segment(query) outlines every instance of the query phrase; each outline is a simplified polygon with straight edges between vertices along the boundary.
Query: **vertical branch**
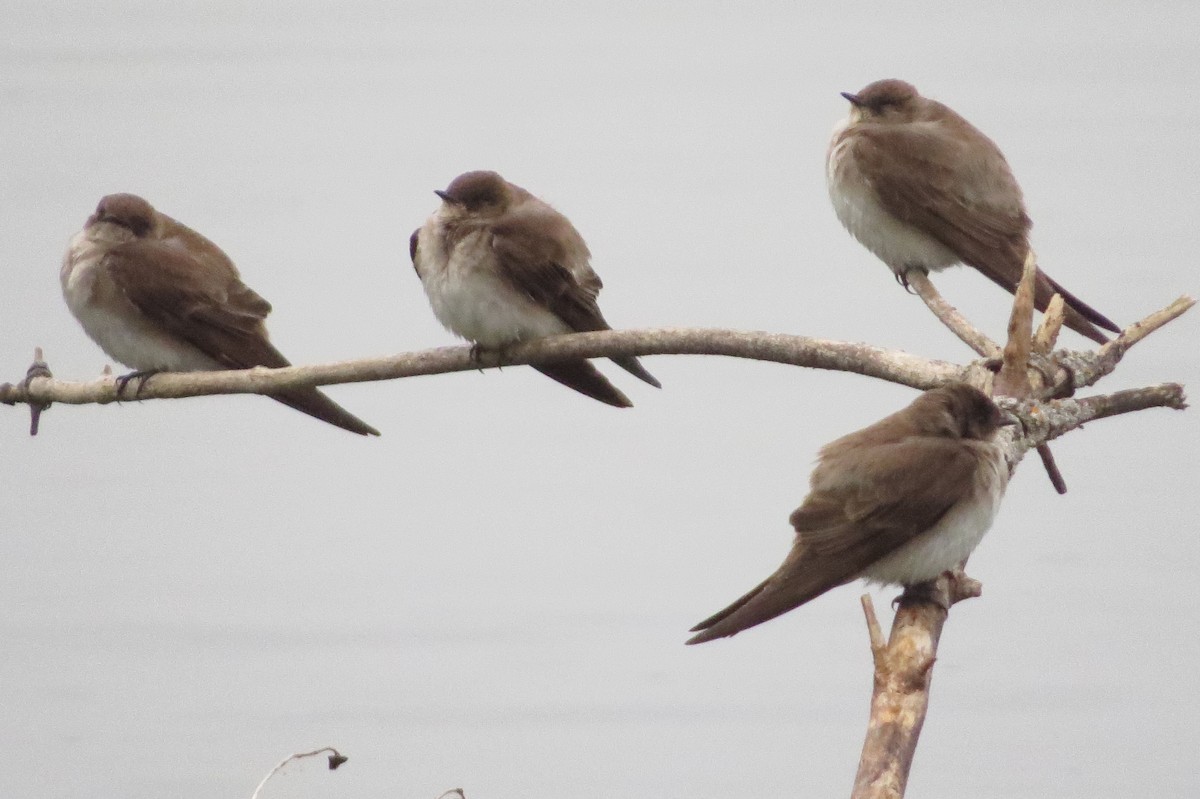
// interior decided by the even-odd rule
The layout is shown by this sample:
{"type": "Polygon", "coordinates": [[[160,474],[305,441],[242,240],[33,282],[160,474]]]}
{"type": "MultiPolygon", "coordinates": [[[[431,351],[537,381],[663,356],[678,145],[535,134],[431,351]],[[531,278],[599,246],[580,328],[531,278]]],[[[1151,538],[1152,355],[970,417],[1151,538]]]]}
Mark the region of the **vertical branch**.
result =
{"type": "Polygon", "coordinates": [[[869,595],[863,595],[862,602],[869,632],[874,663],[874,680],[869,723],[851,799],[901,799],[904,795],[913,759],[928,707],[930,682],[942,631],[951,605],[960,600],[981,594],[980,584],[960,572],[944,575],[935,582],[906,589],[895,616],[890,637],[885,644],[869,595]]]}
{"type": "MultiPolygon", "coordinates": [[[[1002,367],[993,384],[994,393],[1025,400],[1033,393],[1028,372],[1033,351],[1051,347],[1061,326],[1062,311],[1060,297],[1056,313],[1048,314],[1035,339],[1032,323],[1035,304],[1034,285],[1037,273],[1036,255],[1030,247],[1026,256],[1022,278],[1017,288],[1008,326],[1008,338],[1004,349],[1002,367]]],[[[1036,447],[1043,466],[1056,492],[1063,495],[1067,492],[1067,486],[1048,445],[1042,444],[1036,447]]]]}

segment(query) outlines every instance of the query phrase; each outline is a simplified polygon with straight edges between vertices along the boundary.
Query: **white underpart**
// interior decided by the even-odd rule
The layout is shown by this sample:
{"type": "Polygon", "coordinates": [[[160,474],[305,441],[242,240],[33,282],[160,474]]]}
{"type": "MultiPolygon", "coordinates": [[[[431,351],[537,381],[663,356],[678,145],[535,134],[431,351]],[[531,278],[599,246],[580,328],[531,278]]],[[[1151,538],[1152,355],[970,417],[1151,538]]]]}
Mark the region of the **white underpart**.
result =
{"type": "Polygon", "coordinates": [[[959,263],[959,258],[935,239],[900,221],[885,211],[876,198],[874,191],[854,162],[853,137],[838,138],[849,123],[848,118],[834,128],[832,147],[827,160],[827,184],[831,200],[838,219],[852,236],[883,261],[896,273],[903,273],[908,267],[921,266],[931,271],[937,271],[959,263]]]}
{"type": "Polygon", "coordinates": [[[112,358],[128,367],[139,370],[196,371],[225,368],[191,345],[165,334],[148,320],[133,306],[122,298],[116,303],[102,304],[96,301],[93,291],[98,277],[102,278],[102,261],[105,250],[115,242],[96,240],[101,234],[96,227],[78,232],[71,240],[60,274],[64,297],[69,308],[89,336],[112,358]]]}
{"type": "Polygon", "coordinates": [[[934,579],[944,572],[953,569],[971,554],[992,524],[1007,485],[1008,472],[1002,448],[998,444],[978,442],[982,457],[976,490],[972,496],[960,502],[933,527],[907,544],[882,558],[863,570],[863,577],[877,583],[908,585],[934,579]]]}
{"type": "Polygon", "coordinates": [[[520,341],[573,332],[559,317],[515,290],[496,274],[495,257],[490,245],[490,235],[485,231],[474,232],[461,238],[453,250],[447,254],[439,244],[444,240],[440,211],[427,221],[420,234],[417,258],[417,270],[436,318],[452,333],[485,347],[498,348],[520,341]]]}

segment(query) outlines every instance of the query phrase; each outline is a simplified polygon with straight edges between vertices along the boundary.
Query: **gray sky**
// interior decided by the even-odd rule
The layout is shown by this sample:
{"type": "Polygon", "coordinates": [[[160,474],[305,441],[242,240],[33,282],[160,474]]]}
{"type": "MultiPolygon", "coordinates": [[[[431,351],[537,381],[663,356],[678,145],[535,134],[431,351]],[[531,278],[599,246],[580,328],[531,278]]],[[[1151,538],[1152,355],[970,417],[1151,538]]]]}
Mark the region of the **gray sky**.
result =
{"type": "MultiPolygon", "coordinates": [[[[788,524],[820,445],[908,403],[913,391],[853,376],[715,358],[649,357],[662,392],[602,365],[638,407],[617,412],[520,368],[331,389],[337,399],[385,434],[360,440],[257,396],[50,409],[31,441],[24,409],[0,409],[5,458],[0,563],[0,797],[246,797],[269,767],[286,753],[333,743],[352,758],[333,776],[310,763],[272,784],[270,797],[431,797],[460,784],[471,797],[846,795],[867,717],[871,664],[855,586],[836,590],[789,616],[729,640],[687,649],[686,630],[773,571],[791,543],[788,524]]],[[[1128,324],[1196,286],[1200,8],[1193,3],[980,6],[958,3],[884,4],[529,3],[507,9],[436,3],[100,5],[7,2],[0,37],[0,379],[20,379],[39,344],[59,378],[92,379],[106,362],[61,302],[57,271],[66,242],[106,192],[133,191],[219,243],[276,310],[268,322],[277,346],[300,364],[449,345],[408,263],[407,237],[438,204],[432,192],[466,169],[494,168],[566,212],[587,239],[606,287],[600,302],[614,326],[726,326],[857,340],[960,362],[970,355],[834,219],[823,182],[824,146],[850,92],[879,77],[902,77],[954,107],[1000,143],[1025,190],[1041,262],[1052,276],[1117,321],[1128,324]]],[[[1016,474],[996,525],[971,562],[985,597],[957,607],[946,629],[910,793],[915,796],[1185,797],[1194,787],[1197,613],[1191,577],[1200,566],[1197,417],[1160,410],[1093,424],[1054,446],[1072,492],[1058,498],[1032,458],[1016,474]]],[[[1172,380],[1200,385],[1194,312],[1137,347],[1102,391],[1172,380]]],[[[945,295],[996,336],[1003,331],[1008,295],[963,269],[935,279],[945,295]]]]}

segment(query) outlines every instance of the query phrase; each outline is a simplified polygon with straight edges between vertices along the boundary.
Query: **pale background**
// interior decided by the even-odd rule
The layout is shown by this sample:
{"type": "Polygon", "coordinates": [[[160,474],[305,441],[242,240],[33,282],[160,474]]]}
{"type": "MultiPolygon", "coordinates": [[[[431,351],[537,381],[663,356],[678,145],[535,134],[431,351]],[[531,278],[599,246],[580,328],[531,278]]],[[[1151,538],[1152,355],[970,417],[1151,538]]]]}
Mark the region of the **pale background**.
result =
{"type": "MultiPolygon", "coordinates": [[[[0,409],[0,797],[246,797],[274,761],[291,752],[333,743],[352,758],[336,775],[304,763],[270,786],[269,797],[429,797],[462,785],[471,798],[833,796],[848,794],[865,725],[871,669],[856,587],[839,589],[782,619],[727,641],[685,648],[686,629],[763,578],[782,559],[817,448],[908,403],[913,391],[853,376],[717,358],[653,357],[661,393],[605,366],[638,407],[621,412],[587,400],[522,367],[333,389],[330,393],[385,434],[362,440],[256,396],[50,409],[32,440],[25,409],[0,409]]],[[[433,192],[465,169],[492,168],[560,207],[585,234],[606,287],[601,303],[614,326],[731,326],[862,341],[958,361],[969,355],[833,218],[823,181],[827,134],[848,108],[837,92],[900,76],[956,108],[1000,143],[1026,191],[1039,256],[1050,274],[1116,320],[1127,323],[1198,289],[1200,6],[1193,2],[968,5],[964,3],[521,3],[49,3],[5,0],[0,50],[0,379],[19,380],[40,344],[59,378],[92,379],[107,361],[65,310],[57,278],[63,247],[105,192],[134,191],[221,244],[274,307],[273,339],[299,364],[448,345],[408,264],[407,237],[438,204],[433,192]]],[[[986,595],[956,608],[946,630],[910,792],[913,797],[1193,797],[1197,734],[1197,417],[1159,410],[1091,425],[1054,447],[1072,492],[1058,498],[1033,458],[1017,472],[997,524],[971,563],[986,595]]],[[[1135,349],[1103,391],[1172,380],[1200,386],[1195,312],[1135,349]]],[[[945,294],[995,335],[1002,333],[1008,296],[976,274],[960,271],[936,279],[945,294]]]]}

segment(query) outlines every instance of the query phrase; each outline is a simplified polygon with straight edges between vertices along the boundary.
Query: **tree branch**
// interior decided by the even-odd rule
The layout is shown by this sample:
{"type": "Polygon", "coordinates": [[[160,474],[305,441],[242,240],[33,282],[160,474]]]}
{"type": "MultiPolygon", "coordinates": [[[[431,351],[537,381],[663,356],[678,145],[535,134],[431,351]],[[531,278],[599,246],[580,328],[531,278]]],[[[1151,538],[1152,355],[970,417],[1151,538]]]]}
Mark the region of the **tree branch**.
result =
{"type": "Polygon", "coordinates": [[[88,382],[69,382],[36,376],[26,384],[0,384],[0,403],[26,403],[101,404],[134,397],[143,400],[223,394],[270,393],[279,389],[386,380],[565,359],[664,354],[721,355],[822,369],[853,372],[924,390],[950,381],[963,379],[971,368],[859,343],[850,343],[792,335],[720,329],[662,328],[658,329],[591,332],[550,337],[513,346],[501,353],[485,351],[474,361],[468,346],[450,347],[328,364],[271,369],[262,368],[217,372],[160,373],[144,382],[135,381],[118,398],[116,377],[107,376],[88,382]]]}
{"type": "Polygon", "coordinates": [[[912,269],[905,276],[909,287],[913,289],[937,318],[969,347],[983,358],[992,358],[998,356],[1001,351],[1000,347],[971,323],[954,307],[943,298],[933,285],[925,271],[920,269],[912,269]]]}
{"type": "Polygon", "coordinates": [[[869,594],[861,596],[875,665],[870,719],[851,799],[900,799],[904,794],[915,751],[928,708],[928,694],[939,641],[950,607],[960,600],[980,595],[980,584],[960,572],[946,574],[934,582],[910,588],[900,597],[890,636],[885,645],[869,594]]]}

